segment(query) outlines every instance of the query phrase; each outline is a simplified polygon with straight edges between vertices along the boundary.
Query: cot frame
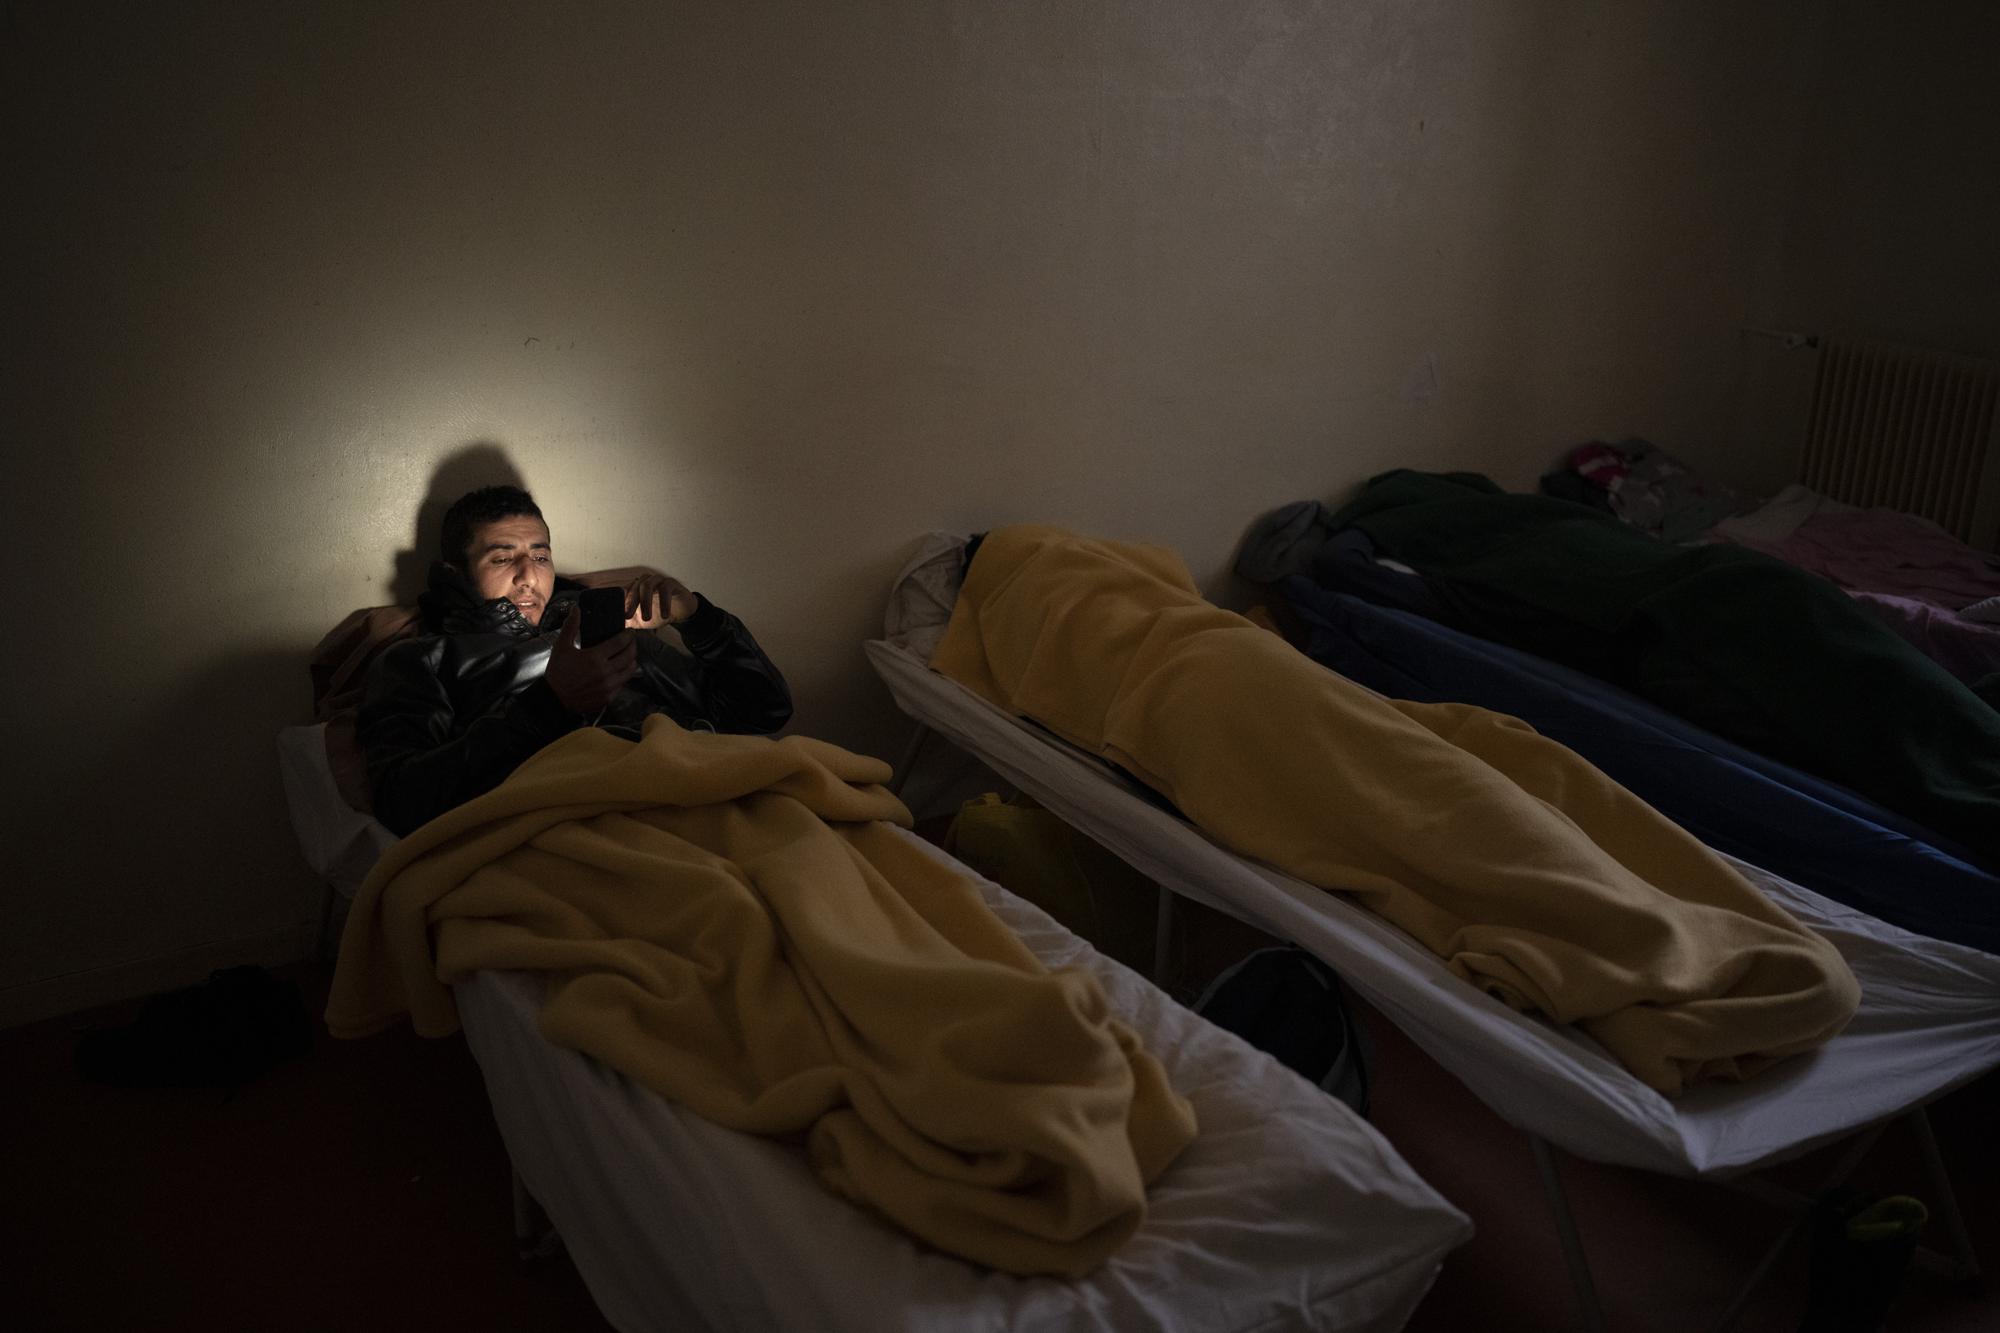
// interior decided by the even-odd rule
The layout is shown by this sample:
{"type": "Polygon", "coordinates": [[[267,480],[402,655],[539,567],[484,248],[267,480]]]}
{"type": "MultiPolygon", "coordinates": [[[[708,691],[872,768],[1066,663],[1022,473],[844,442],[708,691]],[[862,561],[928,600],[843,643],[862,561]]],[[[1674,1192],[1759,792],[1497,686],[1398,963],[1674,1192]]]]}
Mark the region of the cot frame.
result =
{"type": "MultiPolygon", "coordinates": [[[[1859,1127],[1840,1141],[1848,1144],[1810,1196],[1749,1175],[1703,1178],[1789,1211],[1788,1220],[1710,1326],[1712,1333],[1728,1333],[1756,1293],[1793,1245],[1807,1231],[1816,1200],[1845,1182],[1893,1122],[1906,1122],[1917,1140],[1938,1213],[1952,1245],[1949,1254],[1919,1245],[1914,1261],[1956,1282],[1977,1282],[1982,1274],[1923,1103],[1859,1127]]],[[[1539,1134],[1515,1127],[1529,1142],[1569,1277],[1579,1326],[1586,1333],[1605,1333],[1607,1326],[1576,1217],[1561,1178],[1560,1149],[1539,1134]]],[[[911,714],[915,727],[894,768],[889,790],[900,795],[932,735],[940,735],[1066,820],[1069,816],[1062,793],[999,757],[986,754],[952,726],[949,718],[914,707],[897,694],[897,705],[911,714]]],[[[1158,881],[1153,981],[1170,994],[1170,943],[1175,901],[1184,891],[1158,881]]],[[[1187,893],[1189,897],[1262,931],[1269,927],[1235,910],[1235,903],[1187,893]]]]}

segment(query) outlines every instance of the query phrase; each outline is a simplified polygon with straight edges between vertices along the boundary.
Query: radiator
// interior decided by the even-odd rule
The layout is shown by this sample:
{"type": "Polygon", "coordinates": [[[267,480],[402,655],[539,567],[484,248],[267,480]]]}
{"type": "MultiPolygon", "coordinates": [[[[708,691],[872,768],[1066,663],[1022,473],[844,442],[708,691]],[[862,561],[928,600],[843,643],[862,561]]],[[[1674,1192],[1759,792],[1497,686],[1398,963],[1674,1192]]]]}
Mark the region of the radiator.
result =
{"type": "Polygon", "coordinates": [[[2000,405],[2000,362],[1886,343],[1830,338],[1822,341],[1799,480],[1835,500],[1861,506],[1885,506],[1929,518],[1962,540],[1992,550],[2000,533],[2000,435],[1995,434],[2000,405]]]}

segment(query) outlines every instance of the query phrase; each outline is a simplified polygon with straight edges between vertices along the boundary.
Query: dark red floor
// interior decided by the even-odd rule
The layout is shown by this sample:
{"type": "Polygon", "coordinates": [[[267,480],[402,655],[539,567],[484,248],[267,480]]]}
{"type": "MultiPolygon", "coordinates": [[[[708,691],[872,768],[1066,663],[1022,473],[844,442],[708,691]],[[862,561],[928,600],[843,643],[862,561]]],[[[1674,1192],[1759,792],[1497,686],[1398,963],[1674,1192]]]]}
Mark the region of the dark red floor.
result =
{"type": "MultiPolygon", "coordinates": [[[[9,1280],[0,1289],[0,1323],[22,1329],[591,1329],[605,1326],[565,1260],[524,1264],[513,1255],[505,1160],[474,1064],[460,1039],[427,1043],[401,1030],[354,1043],[321,1038],[310,1055],[263,1076],[232,1096],[200,1091],[111,1089],[83,1083],[72,1073],[73,1019],[0,1033],[10,1095],[0,1101],[0,1142],[6,1143],[0,1246],[9,1280]]],[[[1474,1218],[1478,1237],[1452,1256],[1411,1326],[1415,1331],[1575,1328],[1568,1282],[1528,1145],[1385,1023],[1370,1018],[1376,1038],[1373,1120],[1417,1171],[1474,1218]]],[[[1707,1327],[1777,1224],[1770,1210],[1716,1187],[1570,1161],[1563,1168],[1613,1330],[1681,1330],[1707,1327]]],[[[1991,1138],[2000,1118],[2000,1084],[1992,1076],[1942,1101],[1932,1113],[1983,1261],[2000,1264],[2000,1179],[1991,1138]]],[[[1968,1294],[1922,1272],[1912,1274],[1888,1327],[1930,1333],[2000,1330],[2000,1297],[1968,1294]]],[[[1796,1328],[1806,1276],[1802,1248],[1768,1285],[1737,1327],[1752,1331],[1796,1328]]],[[[1893,1131],[1863,1170],[1861,1181],[1879,1192],[1926,1192],[1908,1137],[1893,1131]]],[[[315,1006],[326,982],[324,968],[299,972],[315,1006]]]]}
{"type": "MultiPolygon", "coordinates": [[[[160,1330],[594,1329],[607,1327],[566,1261],[524,1264],[514,1255],[507,1164],[476,1067],[461,1038],[424,1042],[403,1029],[355,1043],[320,1036],[310,1055],[274,1069],[231,1095],[203,1090],[106,1088],[83,1082],[72,1072],[73,1022],[58,1021],[0,1033],[11,1096],[0,1099],[0,1141],[7,1145],[0,1243],[8,1279],[0,1288],[0,1324],[32,1330],[160,1330]]],[[[325,969],[300,972],[316,1013],[324,993],[325,969]]]]}
{"type": "MultiPolygon", "coordinates": [[[[1451,1258],[1408,1328],[1423,1333],[1476,1329],[1551,1329],[1580,1327],[1556,1232],[1528,1141],[1497,1118],[1383,1020],[1376,1017],[1377,1077],[1371,1119],[1421,1175],[1473,1218],[1477,1236],[1451,1258]]],[[[1565,1159],[1560,1166],[1609,1328],[1620,1333],[1709,1329],[1785,1222],[1777,1210],[1725,1187],[1565,1159]]],[[[2000,1078],[1990,1076],[1940,1101],[1929,1112],[1979,1259],[1989,1269],[2000,1260],[2000,1180],[1992,1128],[2000,1122],[2000,1078]]],[[[1990,1282],[1977,1292],[1921,1270],[1909,1273],[1885,1328],[1920,1333],[1993,1333],[2000,1328],[2000,1298],[1990,1282]]],[[[1734,1327],[1747,1333],[1799,1328],[1807,1282],[1807,1247],[1801,1242],[1760,1287],[1734,1327]]],[[[1900,1126],[1888,1130],[1852,1178],[1865,1191],[1932,1198],[1912,1134],[1900,1126]]],[[[1823,1178],[1837,1147],[1783,1166],[1773,1178],[1797,1190],[1810,1190],[1823,1178]]],[[[1925,1241],[1949,1248],[1935,1216],[1925,1241]]]]}

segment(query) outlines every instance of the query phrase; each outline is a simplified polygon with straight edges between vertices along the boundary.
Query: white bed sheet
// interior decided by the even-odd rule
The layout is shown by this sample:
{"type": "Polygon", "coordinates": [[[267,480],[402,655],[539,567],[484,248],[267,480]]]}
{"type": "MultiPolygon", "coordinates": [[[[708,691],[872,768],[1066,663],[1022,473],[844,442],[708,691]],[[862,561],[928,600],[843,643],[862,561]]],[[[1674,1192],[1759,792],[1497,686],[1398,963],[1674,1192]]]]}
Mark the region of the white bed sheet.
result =
{"type": "Polygon", "coordinates": [[[1642,1084],[1581,1031],[1514,1011],[1450,973],[1441,960],[1385,920],[1350,901],[1221,848],[1194,827],[1147,800],[1108,767],[928,669],[926,659],[896,642],[874,640],[864,650],[904,712],[949,738],[1160,884],[1315,952],[1506,1121],[1580,1157],[1684,1176],[1725,1175],[1793,1156],[1936,1098],[2000,1064],[2000,957],[1911,934],[1738,861],[1732,862],[1785,908],[1835,943],[1862,985],[1862,1007],[1845,1032],[1816,1051],[1781,1063],[1740,1084],[1708,1084],[1670,1100],[1642,1084]]]}
{"type": "MultiPolygon", "coordinates": [[[[454,987],[462,1021],[514,1167],[552,1219],[604,1315],[620,1330],[1008,1330],[1165,1330],[1176,1333],[1335,1329],[1385,1333],[1400,1329],[1430,1286],[1446,1253],[1470,1237],[1470,1221],[1419,1178],[1365,1120],[1262,1053],[1193,1014],[1026,903],[974,875],[993,910],[1050,966],[1085,966],[1101,979],[1112,1008],[1137,1031],[1196,1109],[1200,1133],[1151,1190],[1145,1225],[1093,1275],[1074,1281],[1001,1275],[938,1253],[824,1190],[797,1148],[725,1129],[696,1117],[585,1055],[546,1042],[537,1029],[542,984],[532,974],[481,972],[454,987]]],[[[333,784],[319,727],[296,727],[280,738],[287,790],[301,845],[312,865],[348,898],[393,834],[345,805],[333,784]]],[[[904,835],[939,861],[973,873],[914,835],[904,835]]]]}
{"type": "Polygon", "coordinates": [[[280,773],[292,820],[303,855],[314,872],[345,904],[351,902],[372,865],[397,837],[378,821],[351,808],[339,791],[327,756],[324,724],[286,727],[279,734],[280,773]]]}
{"type": "Polygon", "coordinates": [[[1372,1127],[1274,1061],[1194,1015],[1024,902],[983,879],[979,888],[998,914],[1051,966],[1084,966],[1100,976],[1112,1005],[1162,1060],[1175,1087],[1195,1103],[1201,1133],[1151,1191],[1146,1224],[1097,1272],[1078,1282],[998,1274],[925,1249],[902,1233],[823,1190],[798,1149],[712,1126],[582,1055],[552,1046],[537,1034],[540,982],[521,974],[481,974],[456,988],[462,1015],[516,1169],[552,1217],[608,1318],[621,1329],[944,1329],[1129,1330],[1398,1329],[1409,1318],[1447,1250],[1469,1237],[1469,1222],[1412,1172],[1372,1127]]]}

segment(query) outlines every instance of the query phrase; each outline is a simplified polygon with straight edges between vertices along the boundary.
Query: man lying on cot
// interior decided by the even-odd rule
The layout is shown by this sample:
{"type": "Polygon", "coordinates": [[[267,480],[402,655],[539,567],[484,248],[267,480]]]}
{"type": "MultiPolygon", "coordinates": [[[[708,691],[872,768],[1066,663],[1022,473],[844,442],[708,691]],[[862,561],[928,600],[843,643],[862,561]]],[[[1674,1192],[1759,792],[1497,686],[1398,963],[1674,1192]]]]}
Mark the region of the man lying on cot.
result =
{"type": "Polygon", "coordinates": [[[1223,847],[1350,898],[1407,932],[1463,980],[1514,1007],[1582,1028],[1646,1085],[1670,1097],[1696,1081],[1743,1078],[1783,1057],[1819,1046],[1844,1028],[1859,1004],[1859,986],[1835,945],[1794,918],[1720,857],[1574,753],[1512,717],[1465,705],[1389,699],[1325,669],[1251,621],[1205,601],[1180,557],[1165,547],[1097,540],[1045,525],[1016,524],[989,531],[967,566],[950,621],[929,665],[1007,712],[1028,717],[1156,790],[1223,847]]]}
{"type": "Polygon", "coordinates": [[[439,555],[420,600],[422,635],[388,648],[371,668],[357,724],[378,820],[400,835],[493,788],[546,744],[582,726],[597,725],[635,740],[646,715],[663,713],[688,729],[763,734],[782,728],[792,713],[788,686],[742,622],[673,578],[646,571],[624,586],[624,629],[588,648],[580,643],[582,585],[555,576],[550,531],[531,495],[515,486],[492,486],[470,492],[454,503],[443,518],[439,555]],[[651,630],[672,623],[688,653],[677,653],[651,630]]]}

